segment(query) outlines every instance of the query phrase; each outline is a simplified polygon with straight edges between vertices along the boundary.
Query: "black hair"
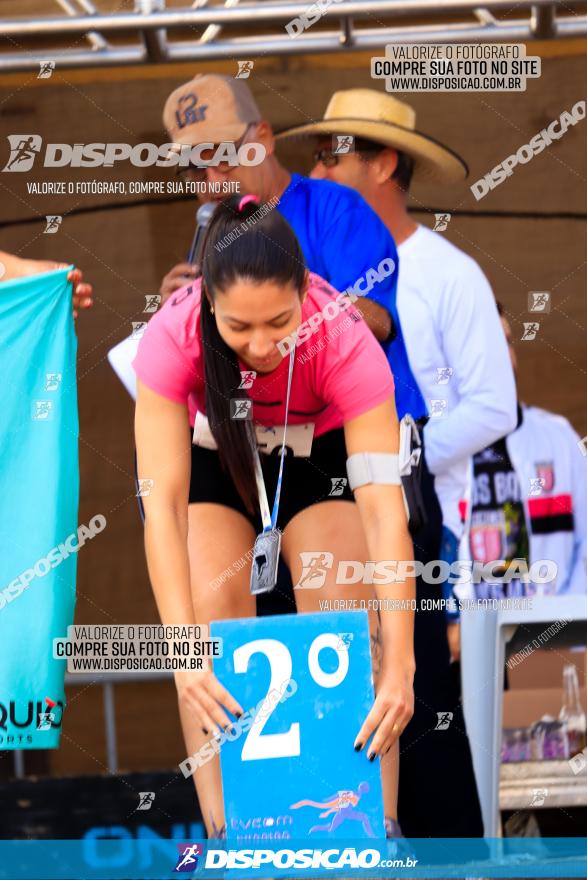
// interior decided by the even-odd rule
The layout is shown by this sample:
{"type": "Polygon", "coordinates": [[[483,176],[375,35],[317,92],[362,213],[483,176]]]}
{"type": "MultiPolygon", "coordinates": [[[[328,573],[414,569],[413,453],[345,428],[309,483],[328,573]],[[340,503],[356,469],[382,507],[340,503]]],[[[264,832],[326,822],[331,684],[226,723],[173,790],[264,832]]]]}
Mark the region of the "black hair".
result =
{"type": "Polygon", "coordinates": [[[211,308],[217,293],[225,291],[240,278],[260,283],[272,280],[279,284],[292,284],[302,294],[306,270],[303,253],[294,232],[272,203],[263,204],[250,200],[240,209],[244,197],[240,195],[228,198],[219,203],[214,213],[204,241],[201,260],[202,285],[200,318],[206,388],[206,411],[212,433],[217,443],[221,463],[228,472],[247,509],[253,513],[258,507],[258,495],[255,481],[253,451],[256,440],[252,420],[231,417],[231,400],[248,399],[246,391],[239,388],[241,377],[237,355],[221,337],[211,308]]]}
{"type": "MultiPolygon", "coordinates": [[[[397,165],[391,177],[403,192],[408,192],[414,172],[415,163],[413,158],[400,150],[396,150],[397,154],[397,165]]],[[[357,137],[354,144],[356,152],[378,153],[385,149],[390,148],[385,145],[365,138],[357,137]]]]}
{"type": "Polygon", "coordinates": [[[415,163],[413,158],[404,152],[397,151],[397,164],[393,174],[392,178],[403,192],[407,193],[409,189],[414,171],[415,163]]]}

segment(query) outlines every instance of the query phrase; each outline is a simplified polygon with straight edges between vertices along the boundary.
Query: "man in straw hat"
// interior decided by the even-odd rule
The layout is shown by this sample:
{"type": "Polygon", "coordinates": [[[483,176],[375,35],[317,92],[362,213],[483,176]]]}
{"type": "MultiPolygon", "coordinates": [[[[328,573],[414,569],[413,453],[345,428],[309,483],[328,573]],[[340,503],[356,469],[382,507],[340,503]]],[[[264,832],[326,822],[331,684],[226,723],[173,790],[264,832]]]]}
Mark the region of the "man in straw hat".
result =
{"type": "MultiPolygon", "coordinates": [[[[413,178],[451,185],[465,179],[469,170],[457,153],[417,130],[415,109],[387,94],[371,89],[351,89],[334,93],[322,120],[283,131],[277,138],[316,137],[312,178],[332,180],[358,190],[383,221],[395,240],[400,260],[398,307],[411,365],[429,408],[430,418],[424,429],[426,457],[443,510],[442,560],[455,562],[462,529],[459,506],[467,485],[470,456],[514,428],[516,420],[515,383],[492,291],[479,265],[440,234],[414,222],[407,209],[408,191],[413,178]]],[[[443,647],[432,635],[432,614],[416,616],[416,712],[402,739],[402,766],[399,809],[404,830],[408,835],[459,836],[482,832],[468,743],[458,699],[458,667],[442,665],[443,647]],[[443,741],[434,730],[435,709],[446,710],[452,699],[455,715],[443,741]],[[448,791],[459,782],[457,799],[451,804],[448,791]],[[444,787],[441,822],[438,813],[439,793],[444,787]],[[456,749],[452,761],[446,762],[447,748],[456,749]]],[[[452,658],[459,657],[458,611],[454,607],[446,613],[452,658]]],[[[452,602],[451,584],[443,586],[444,598],[452,602]]]]}

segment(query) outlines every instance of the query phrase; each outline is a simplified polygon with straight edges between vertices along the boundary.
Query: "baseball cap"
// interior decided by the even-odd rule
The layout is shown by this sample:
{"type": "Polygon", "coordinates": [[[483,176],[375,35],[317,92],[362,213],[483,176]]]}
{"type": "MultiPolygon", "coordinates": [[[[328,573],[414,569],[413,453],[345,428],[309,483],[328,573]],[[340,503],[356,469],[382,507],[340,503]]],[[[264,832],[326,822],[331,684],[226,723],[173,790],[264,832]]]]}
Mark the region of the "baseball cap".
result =
{"type": "Polygon", "coordinates": [[[194,145],[206,143],[234,142],[243,136],[248,126],[260,121],[262,117],[248,86],[241,80],[229,76],[199,74],[172,92],[166,101],[163,113],[163,123],[174,143],[194,145]]]}

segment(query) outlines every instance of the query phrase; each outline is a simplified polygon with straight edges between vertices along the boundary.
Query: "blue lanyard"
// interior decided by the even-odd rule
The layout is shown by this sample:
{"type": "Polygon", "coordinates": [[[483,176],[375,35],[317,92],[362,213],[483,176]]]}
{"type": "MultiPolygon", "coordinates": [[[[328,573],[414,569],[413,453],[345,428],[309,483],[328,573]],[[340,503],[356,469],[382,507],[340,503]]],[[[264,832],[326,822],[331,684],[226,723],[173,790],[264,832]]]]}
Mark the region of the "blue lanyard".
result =
{"type": "Polygon", "coordinates": [[[262,471],[259,453],[255,443],[254,449],[255,475],[259,497],[260,508],[263,525],[263,533],[276,529],[282,481],[285,451],[286,432],[290,394],[295,356],[295,347],[290,354],[283,435],[280,455],[281,459],[273,508],[271,515],[269,513],[269,506],[265,484],[262,471]]]}

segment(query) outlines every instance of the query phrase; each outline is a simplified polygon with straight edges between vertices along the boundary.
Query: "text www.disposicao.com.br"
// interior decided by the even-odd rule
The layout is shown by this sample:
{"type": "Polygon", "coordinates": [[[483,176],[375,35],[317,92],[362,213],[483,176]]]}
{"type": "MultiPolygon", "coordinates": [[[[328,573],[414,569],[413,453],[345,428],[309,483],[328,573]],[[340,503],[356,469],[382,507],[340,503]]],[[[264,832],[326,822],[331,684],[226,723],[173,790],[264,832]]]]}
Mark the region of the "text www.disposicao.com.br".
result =
{"type": "Polygon", "coordinates": [[[165,670],[169,671],[180,670],[200,670],[204,668],[202,657],[166,657],[150,658],[144,657],[138,658],[99,658],[68,658],[68,667],[75,672],[92,672],[132,670],[165,670]]]}

